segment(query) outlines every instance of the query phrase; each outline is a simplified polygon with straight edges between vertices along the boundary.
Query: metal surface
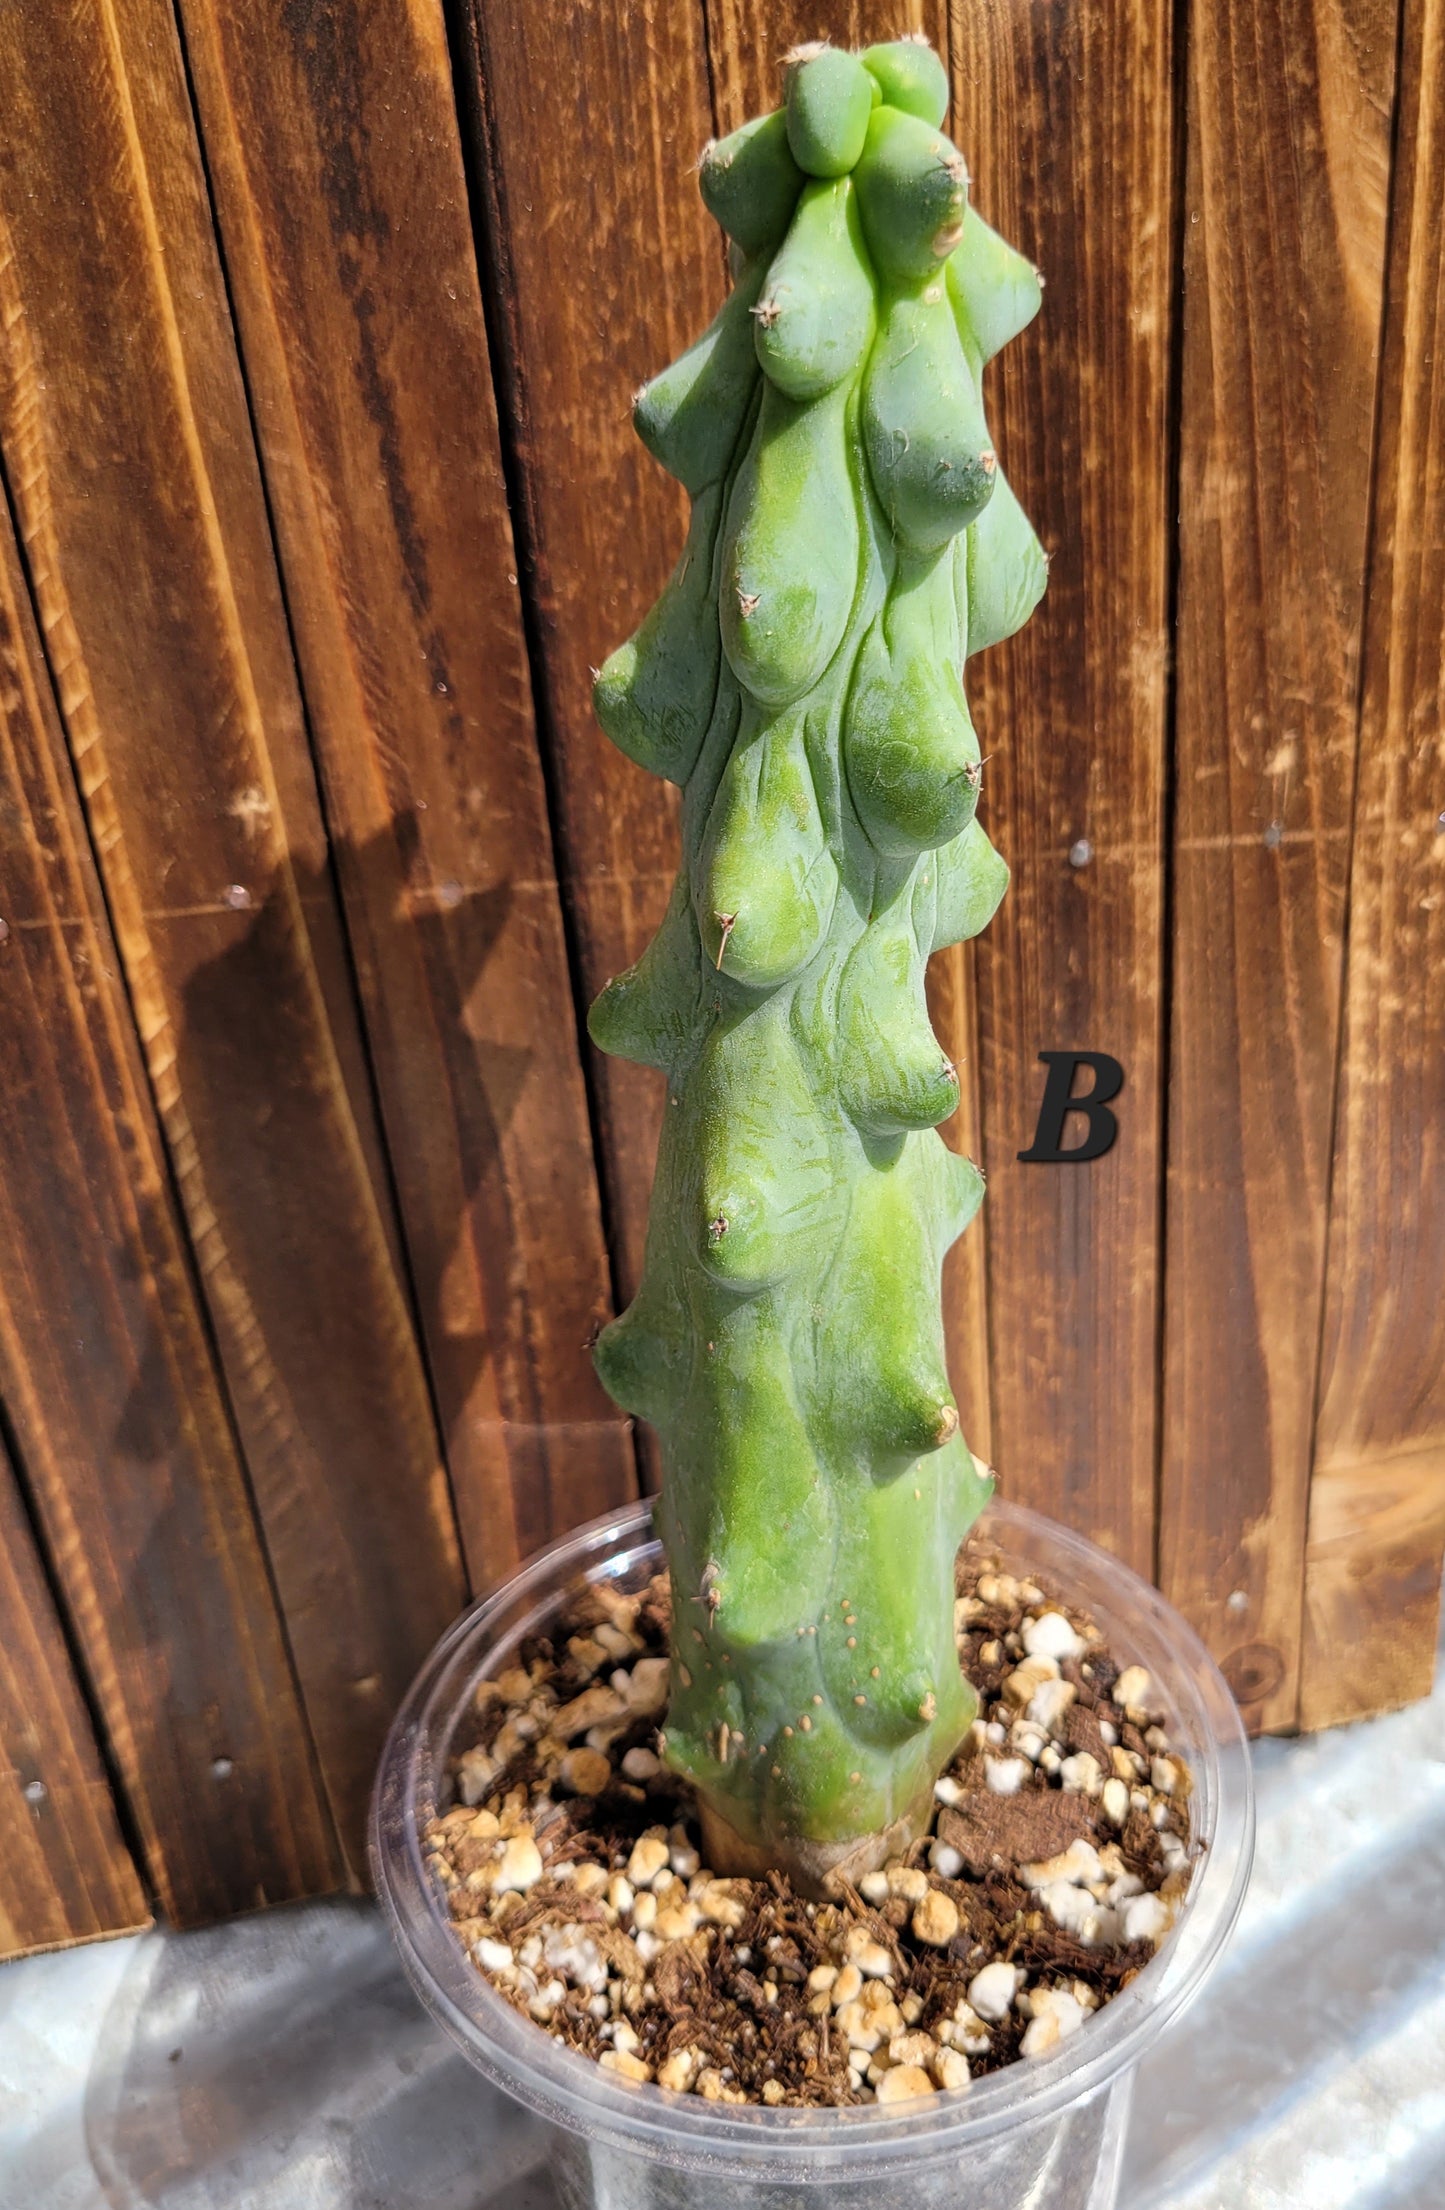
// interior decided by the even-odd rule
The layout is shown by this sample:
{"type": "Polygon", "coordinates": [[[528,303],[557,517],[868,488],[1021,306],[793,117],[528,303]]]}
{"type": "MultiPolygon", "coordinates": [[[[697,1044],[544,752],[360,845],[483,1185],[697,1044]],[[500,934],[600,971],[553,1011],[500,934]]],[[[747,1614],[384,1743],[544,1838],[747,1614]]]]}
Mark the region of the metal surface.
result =
{"type": "MultiPolygon", "coordinates": [[[[0,1967],[0,2205],[5,2210],[554,2210],[533,2123],[474,2076],[415,2004],[368,1905],[340,1902],[292,1909],[194,1936],[157,1934],[0,1967]]],[[[1445,1688],[1426,1705],[1361,1727],[1259,1749],[1260,1833],[1256,1874],[1233,1950],[1208,1992],[1140,2070],[1120,2210],[1445,2210],[1445,1688]]]]}

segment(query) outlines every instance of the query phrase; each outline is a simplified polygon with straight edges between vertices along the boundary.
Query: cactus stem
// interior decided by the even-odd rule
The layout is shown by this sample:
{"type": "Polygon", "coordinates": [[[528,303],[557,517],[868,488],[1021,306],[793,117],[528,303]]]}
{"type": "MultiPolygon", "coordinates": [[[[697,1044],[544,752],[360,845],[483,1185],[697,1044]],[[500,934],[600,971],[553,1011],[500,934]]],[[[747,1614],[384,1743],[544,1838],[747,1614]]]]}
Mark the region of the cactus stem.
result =
{"type": "Polygon", "coordinates": [[[967,163],[939,132],[947,75],[923,36],[852,56],[811,40],[785,56],[787,107],[702,150],[702,195],[726,228],[735,289],[705,338],[633,398],[647,446],[693,495],[694,529],[658,609],[598,677],[598,707],[623,751],[683,787],[684,868],[662,931],[593,1017],[599,1042],[669,1076],[643,1285],[627,1317],[601,1334],[597,1361],[622,1405],[659,1428],[674,1609],[669,1762],[696,1787],[708,1862],[722,1873],[784,1872],[817,1897],[912,1846],[977,1706],[955,1663],[952,1562],[990,1481],[964,1444],[947,1376],[938,1280],[945,1252],[982,1178],[948,1155],[935,1127],[958,1108],[959,1073],[925,1025],[921,980],[929,952],[979,933],[999,901],[1008,872],[974,817],[983,771],[963,689],[963,663],[1018,627],[1040,594],[1042,552],[994,459],[978,375],[1037,303],[1027,263],[966,209],[967,163]],[[864,1585],[867,1637],[837,1581],[864,1585]]]}

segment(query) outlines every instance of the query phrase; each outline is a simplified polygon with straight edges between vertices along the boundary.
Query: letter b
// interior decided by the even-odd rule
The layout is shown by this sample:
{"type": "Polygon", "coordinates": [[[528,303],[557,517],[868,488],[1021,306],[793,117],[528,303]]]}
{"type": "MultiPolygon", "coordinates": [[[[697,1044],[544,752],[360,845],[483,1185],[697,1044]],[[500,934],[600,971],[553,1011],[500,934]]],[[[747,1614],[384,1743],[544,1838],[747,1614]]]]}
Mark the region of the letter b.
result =
{"type": "Polygon", "coordinates": [[[1049,1069],[1033,1145],[1016,1155],[1020,1161],[1030,1163],[1082,1163],[1101,1157],[1110,1149],[1118,1133],[1118,1121],[1108,1105],[1121,1091],[1125,1076],[1121,1063],[1108,1054],[1084,1051],[1042,1051],[1038,1057],[1049,1069]],[[1070,1113],[1084,1114],[1089,1126],[1083,1141],[1066,1148],[1062,1141],[1066,1120],[1070,1113]],[[1070,1095],[1077,1067],[1088,1066],[1094,1074],[1093,1088],[1079,1096],[1070,1095]]]}

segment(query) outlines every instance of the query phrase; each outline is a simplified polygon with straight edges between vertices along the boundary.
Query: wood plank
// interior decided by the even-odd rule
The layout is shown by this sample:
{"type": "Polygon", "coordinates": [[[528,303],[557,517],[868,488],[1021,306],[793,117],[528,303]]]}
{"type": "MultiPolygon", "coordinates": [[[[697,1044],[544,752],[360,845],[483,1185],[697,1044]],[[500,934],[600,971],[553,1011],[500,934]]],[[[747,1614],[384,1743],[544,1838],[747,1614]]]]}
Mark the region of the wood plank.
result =
{"type": "Polygon", "coordinates": [[[1191,12],[1184,277],[1174,899],[1161,1538],[1162,1585],[1212,1647],[1254,1727],[1292,1726],[1298,1704],[1303,1558],[1321,1302],[1378,345],[1384,270],[1396,0],[1197,0],[1191,12]]]}
{"type": "MultiPolygon", "coordinates": [[[[0,943],[0,1031],[5,1037],[5,1081],[0,1086],[0,1388],[74,1634],[162,1909],[178,1925],[334,1887],[342,1875],[254,1519],[172,1201],[166,1163],[7,515],[0,536],[0,846],[6,895],[0,943]]],[[[100,1809],[83,1792],[66,1806],[65,1832],[77,1854],[91,1849],[100,1809]]],[[[24,1635],[43,1631],[43,1610],[5,1603],[6,1643],[24,1663],[24,1635]]]]}
{"type": "Polygon", "coordinates": [[[611,1310],[608,1269],[530,688],[486,337],[439,0],[389,0],[311,8],[183,0],[182,18],[406,1236],[474,1584],[502,1574],[542,1541],[636,1493],[630,1433],[596,1382],[587,1346],[611,1310]]]}
{"type": "MultiPolygon", "coordinates": [[[[559,860],[583,987],[589,996],[640,954],[661,918],[677,862],[676,794],[613,751],[591,717],[589,671],[635,628],[668,575],[685,532],[684,494],[647,455],[630,427],[630,393],[699,334],[724,296],[722,246],[697,192],[693,166],[712,129],[700,5],[667,0],[558,0],[522,10],[498,0],[466,0],[461,12],[468,63],[465,86],[487,231],[505,431],[516,453],[520,499],[517,525],[542,659],[538,700],[557,798],[559,860]],[[585,238],[585,275],[571,264],[577,238],[585,238]]],[[[591,1054],[619,1294],[630,1295],[639,1273],[662,1090],[655,1073],[591,1054]]]]}
{"type": "Polygon", "coordinates": [[[114,1799],[8,1454],[0,1446],[0,1615],[6,1626],[0,1641],[0,1959],[134,1930],[150,1923],[145,1897],[118,1820],[114,1799]]]}
{"type": "MultiPolygon", "coordinates": [[[[706,11],[709,69],[719,136],[779,103],[783,93],[783,58],[792,46],[820,37],[854,51],[899,36],[899,15],[888,0],[823,0],[820,6],[792,0],[761,15],[743,0],[711,0],[706,11]]],[[[986,1459],[992,1454],[992,1416],[989,1385],[986,1292],[988,1208],[947,1256],[944,1279],[944,1309],[951,1375],[970,1447],[986,1459]]],[[[929,972],[929,1009],[942,1046],[959,1071],[960,1108],[941,1132],[954,1148],[977,1159],[983,1158],[975,946],[967,942],[934,955],[929,972]]],[[[930,0],[911,20],[947,62],[950,28],[945,0],[930,0]]]]}
{"type": "Polygon", "coordinates": [[[268,526],[173,16],[161,0],[104,0],[95,11],[0,10],[0,46],[15,159],[0,172],[0,289],[8,340],[0,391],[0,440],[123,963],[317,1741],[327,1791],[355,1864],[376,1753],[395,1700],[463,1593],[454,1521],[395,1232],[268,526]]]}
{"type": "Polygon", "coordinates": [[[1005,468],[1053,561],[1048,596],[1021,635],[970,665],[970,696],[986,754],[983,815],[1014,871],[1010,894],[978,948],[995,1459],[1005,1494],[1055,1513],[1146,1572],[1153,1564],[1157,1377],[1162,841],[1168,607],[1167,450],[1171,176],[1171,9],[1161,0],[1107,0],[1091,9],[953,0],[954,137],[969,160],[978,210],[1046,272],[1042,316],[998,358],[986,402],[1005,468]],[[1021,1165],[1043,1095],[1039,1051],[1074,1047],[1112,1053],[1127,1069],[1117,1143],[1086,1166],[1021,1165]]]}
{"type": "Polygon", "coordinates": [[[1440,209],[1445,197],[1445,9],[1440,0],[1406,0],[1383,377],[1377,508],[1371,559],[1358,791],[1351,873],[1345,1026],[1331,1195],[1324,1339],[1306,1558],[1301,1720],[1307,1728],[1340,1722],[1427,1694],[1436,1652],[1445,1520],[1445,947],[1445,270],[1440,251],[1440,209]]]}

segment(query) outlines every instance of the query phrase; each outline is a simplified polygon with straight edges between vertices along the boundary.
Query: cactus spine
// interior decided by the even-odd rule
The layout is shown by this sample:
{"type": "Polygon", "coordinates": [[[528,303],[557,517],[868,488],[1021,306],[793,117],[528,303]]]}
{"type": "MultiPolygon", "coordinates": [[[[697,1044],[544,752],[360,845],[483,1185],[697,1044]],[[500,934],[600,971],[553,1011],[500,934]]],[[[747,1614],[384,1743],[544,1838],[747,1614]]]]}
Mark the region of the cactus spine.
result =
{"type": "Polygon", "coordinates": [[[814,1889],[836,1868],[855,1873],[910,1830],[974,1714],[953,1646],[952,1559],[987,1496],[987,1477],[965,1446],[946,1372],[939,1293],[943,1256],[981,1202],[982,1176],[936,1134],[957,1103],[957,1077],[929,1027],[923,987],[928,954],[981,931],[1001,900],[1008,872],[974,818],[982,764],[960,677],[966,657],[1022,625],[1045,586],[1044,555],[995,461],[980,402],[982,366],[1038,309],[1038,274],[969,210],[964,160],[939,130],[948,97],[943,68],[926,43],[907,40],[854,55],[821,46],[790,58],[786,105],[706,149],[700,189],[730,239],[734,289],[708,332],[636,397],[636,429],[693,500],[686,548],[658,604],[598,675],[594,704],[605,732],[633,760],[682,786],[682,864],[666,919],[641,960],[602,991],[590,1019],[598,1046],[666,1073],[667,1101],[640,1293],[597,1343],[598,1372],[618,1404],[656,1424],[665,1454],[661,1522],[675,1599],[667,1757],[698,1788],[711,1857],[725,1870],[777,1865],[814,1889]]]}

